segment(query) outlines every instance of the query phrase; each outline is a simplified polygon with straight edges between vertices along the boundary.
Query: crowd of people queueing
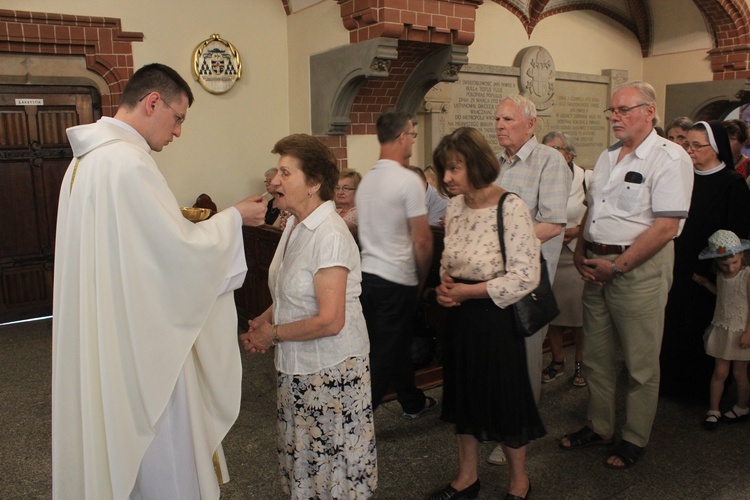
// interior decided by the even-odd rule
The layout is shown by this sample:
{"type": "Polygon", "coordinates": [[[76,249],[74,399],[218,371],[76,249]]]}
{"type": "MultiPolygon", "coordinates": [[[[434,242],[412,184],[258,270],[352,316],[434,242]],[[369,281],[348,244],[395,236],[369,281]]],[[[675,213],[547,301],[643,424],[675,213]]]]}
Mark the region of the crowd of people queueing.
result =
{"type": "Polygon", "coordinates": [[[385,111],[376,122],[381,157],[364,177],[350,169],[339,170],[333,152],[310,134],[292,134],[273,145],[279,164],[264,174],[269,201],[252,196],[198,224],[186,221],[151,156],[179,136],[193,97],[188,85],[173,69],[154,63],[138,70],[126,85],[116,117],[67,130],[75,157],[63,181],[58,218],[53,335],[53,495],[60,498],[219,498],[219,484],[228,478],[221,442],[239,413],[241,370],[232,293],[245,278],[241,225],[277,224],[283,231],[268,272],[272,306],[251,321],[239,340],[246,350],[264,354],[273,348],[277,373],[277,445],[282,490],[292,498],[371,498],[378,485],[374,413],[391,387],[406,418],[413,419],[441,407],[441,418],[455,426],[458,466],[453,480],[426,495],[433,500],[476,498],[481,486],[478,471],[480,442],[500,444],[489,459],[509,465],[506,500],[528,499],[533,489],[526,470],[527,445],[546,433],[538,408],[542,382],[553,382],[565,372],[561,333],[570,327],[577,344],[572,384],[589,389],[588,425],[560,439],[562,450],[613,444],[603,463],[614,470],[636,465],[648,442],[661,388],[679,393],[686,383],[684,364],[715,359],[703,398],[710,399],[705,428],[748,419],[750,332],[747,315],[750,278],[742,256],[749,247],[747,160],[736,150],[748,137],[744,123],[682,122],[666,129],[679,145],[657,135],[656,93],[647,82],[627,82],[615,90],[605,114],[618,141],[601,154],[591,175],[574,164],[575,148],[569,135],[557,132],[535,140],[536,110],[530,99],[514,94],[501,100],[495,114],[495,132],[504,152],[498,156],[478,129],[462,127],[443,137],[432,155],[437,187],[407,168],[417,136],[413,117],[400,110],[385,111]],[[434,223],[445,226],[436,301],[448,314],[443,351],[443,404],[416,387],[411,356],[411,320],[432,262],[434,223]],[[522,335],[512,306],[536,289],[546,264],[563,312],[548,328],[522,335]],[[615,422],[616,356],[621,354],[629,373],[624,424],[618,433],[615,422]],[[737,385],[737,403],[723,414],[718,405],[730,370],[737,385]],[[552,362],[542,367],[542,343],[549,336],[552,362]],[[671,385],[669,371],[681,376],[671,385]]]}

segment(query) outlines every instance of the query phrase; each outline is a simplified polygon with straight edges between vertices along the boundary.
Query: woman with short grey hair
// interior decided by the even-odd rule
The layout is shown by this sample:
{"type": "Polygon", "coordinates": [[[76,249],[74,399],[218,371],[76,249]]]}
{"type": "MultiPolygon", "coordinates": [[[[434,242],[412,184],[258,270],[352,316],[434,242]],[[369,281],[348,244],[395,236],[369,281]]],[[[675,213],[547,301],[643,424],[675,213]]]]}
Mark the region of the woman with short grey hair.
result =
{"type": "Polygon", "coordinates": [[[553,284],[553,289],[561,313],[550,323],[547,335],[552,353],[551,363],[542,371],[542,382],[549,383],[564,375],[565,359],[563,348],[563,331],[568,328],[572,329],[576,346],[575,353],[575,365],[572,381],[573,386],[582,387],[586,384],[582,366],[583,312],[582,300],[583,282],[572,260],[577,240],[580,235],[580,223],[585,211],[584,203],[586,187],[586,172],[574,162],[576,151],[573,142],[569,135],[563,132],[553,131],[544,136],[542,143],[555,149],[562,154],[573,175],[566,211],[567,219],[562,248],[553,284]]]}

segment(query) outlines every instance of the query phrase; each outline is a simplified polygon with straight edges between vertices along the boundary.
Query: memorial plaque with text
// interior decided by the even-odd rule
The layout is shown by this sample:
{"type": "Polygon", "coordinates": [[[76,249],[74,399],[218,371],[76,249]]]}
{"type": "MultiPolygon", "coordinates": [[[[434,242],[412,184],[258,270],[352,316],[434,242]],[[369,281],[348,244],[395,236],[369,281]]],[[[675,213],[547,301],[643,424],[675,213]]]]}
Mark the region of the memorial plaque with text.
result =
{"type": "MultiPolygon", "coordinates": [[[[442,113],[432,113],[429,118],[438,137],[464,126],[476,128],[481,131],[496,152],[501,153],[494,129],[494,114],[498,104],[506,96],[519,93],[519,69],[495,66],[466,65],[461,71],[457,82],[437,84],[425,97],[425,103],[441,103],[442,113]]],[[[539,114],[535,134],[539,141],[548,131],[557,130],[569,134],[573,140],[578,154],[576,163],[586,168],[592,168],[601,152],[610,145],[610,128],[602,110],[608,106],[609,78],[602,76],[558,73],[555,80],[554,105],[539,114]]]]}

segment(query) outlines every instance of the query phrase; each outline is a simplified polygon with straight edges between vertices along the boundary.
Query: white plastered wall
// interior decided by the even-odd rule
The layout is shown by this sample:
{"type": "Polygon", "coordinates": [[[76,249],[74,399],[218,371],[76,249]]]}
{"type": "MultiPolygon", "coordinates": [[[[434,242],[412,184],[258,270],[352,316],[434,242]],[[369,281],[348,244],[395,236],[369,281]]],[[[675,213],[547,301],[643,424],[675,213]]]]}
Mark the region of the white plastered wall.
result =
{"type": "Polygon", "coordinates": [[[708,52],[712,47],[712,38],[705,21],[692,0],[674,0],[670,2],[652,2],[651,7],[654,20],[654,40],[651,58],[643,59],[643,78],[654,86],[657,92],[660,115],[663,126],[676,117],[664,115],[666,84],[712,81],[713,77],[710,67],[710,59],[708,52]],[[675,17],[679,17],[679,22],[674,22],[675,17]]]}
{"type": "MultiPolygon", "coordinates": [[[[309,56],[348,44],[349,34],[342,24],[338,3],[332,0],[305,3],[306,7],[287,17],[280,0],[223,0],[209,3],[192,0],[163,0],[157,4],[146,0],[100,0],[94,3],[83,0],[4,0],[3,8],[20,10],[121,18],[123,31],[144,32],[144,41],[132,43],[136,68],[155,60],[174,67],[190,83],[197,100],[190,110],[182,137],[155,157],[181,204],[190,204],[201,191],[210,194],[221,208],[247,195],[263,191],[262,173],[277,161],[270,151],[276,140],[292,132],[311,133],[309,56]],[[219,96],[207,93],[192,77],[191,64],[194,47],[215,32],[235,45],[243,58],[243,76],[231,91],[219,96]]],[[[598,74],[606,68],[627,69],[630,79],[644,79],[654,84],[662,111],[666,84],[712,80],[707,54],[711,41],[704,22],[690,0],[674,0],[689,29],[676,31],[667,26],[676,14],[654,1],[655,56],[643,60],[636,36],[606,16],[589,11],[576,11],[542,19],[529,38],[517,17],[489,0],[478,7],[475,40],[468,50],[471,64],[513,65],[518,53],[528,46],[541,45],[550,52],[559,71],[598,74]]],[[[375,136],[351,136],[347,137],[349,166],[366,173],[379,154],[375,136]]],[[[431,159],[414,156],[411,163],[425,166],[431,159]]]]}
{"type": "Polygon", "coordinates": [[[188,112],[182,136],[160,153],[153,154],[180,204],[190,205],[201,192],[208,193],[222,209],[244,197],[264,191],[262,173],[276,161],[270,151],[275,141],[289,132],[289,87],[287,33],[287,18],[280,0],[269,0],[200,2],[196,0],[130,0],[126,2],[113,0],[69,0],[65,2],[50,0],[5,0],[2,5],[4,9],[120,18],[123,31],[142,32],[145,40],[132,43],[135,69],[152,62],[163,63],[176,69],[190,85],[196,100],[188,112]],[[219,95],[209,94],[193,78],[191,68],[195,46],[216,32],[237,48],[242,58],[243,70],[242,77],[229,92],[219,95]]]}

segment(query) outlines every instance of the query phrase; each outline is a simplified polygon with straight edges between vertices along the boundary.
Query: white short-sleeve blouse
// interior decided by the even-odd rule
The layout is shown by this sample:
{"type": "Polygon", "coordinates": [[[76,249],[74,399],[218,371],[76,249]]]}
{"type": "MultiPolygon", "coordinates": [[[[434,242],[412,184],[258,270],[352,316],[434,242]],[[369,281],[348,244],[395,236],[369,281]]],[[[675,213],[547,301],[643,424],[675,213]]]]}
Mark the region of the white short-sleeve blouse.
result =
{"type": "Polygon", "coordinates": [[[294,216],[289,219],[269,268],[269,286],[273,301],[273,321],[278,325],[312,317],[318,314],[318,303],[314,288],[313,279],[317,271],[324,268],[340,266],[349,270],[346,291],[346,318],[344,327],[338,335],[306,341],[280,343],[276,348],[276,369],[285,374],[310,374],[335,365],[351,356],[363,356],[369,353],[369,341],[365,322],[359,298],[361,291],[361,272],[359,250],[349,230],[341,217],[336,214],[334,201],[326,201],[303,221],[296,225],[294,216]]]}

